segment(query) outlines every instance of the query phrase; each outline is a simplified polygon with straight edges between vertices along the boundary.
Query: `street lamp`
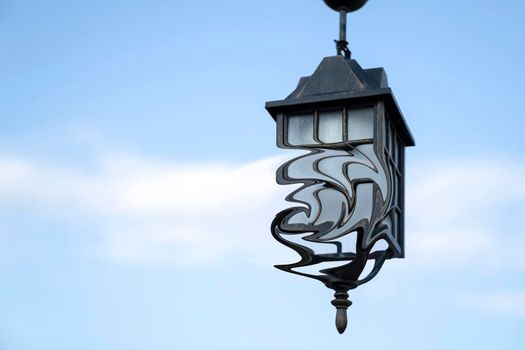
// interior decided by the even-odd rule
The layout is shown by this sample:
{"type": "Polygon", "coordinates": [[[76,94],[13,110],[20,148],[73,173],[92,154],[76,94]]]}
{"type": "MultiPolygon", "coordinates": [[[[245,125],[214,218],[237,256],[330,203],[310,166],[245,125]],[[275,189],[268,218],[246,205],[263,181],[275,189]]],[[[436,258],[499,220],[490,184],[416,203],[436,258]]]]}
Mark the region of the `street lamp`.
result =
{"type": "Polygon", "coordinates": [[[276,240],[297,252],[301,258],[297,263],[275,266],[281,270],[319,280],[335,292],[332,304],[337,308],[336,325],[339,333],[343,333],[347,325],[346,309],[351,305],[347,292],[374,278],[387,259],[404,258],[404,177],[405,147],[414,146],[414,140],[390,88],[383,68],[363,69],[351,56],[346,39],[346,13],[360,9],[367,1],[324,0],[327,5],[340,12],[340,39],[336,42],[337,56],[325,57],[311,76],[301,78],[296,89],[285,100],[266,102],[266,108],[277,123],[277,144],[279,148],[304,150],[309,152],[283,164],[277,171],[277,182],[282,185],[295,184],[301,186],[286,197],[288,201],[299,204],[277,214],[271,225],[272,234],[276,240]]]}

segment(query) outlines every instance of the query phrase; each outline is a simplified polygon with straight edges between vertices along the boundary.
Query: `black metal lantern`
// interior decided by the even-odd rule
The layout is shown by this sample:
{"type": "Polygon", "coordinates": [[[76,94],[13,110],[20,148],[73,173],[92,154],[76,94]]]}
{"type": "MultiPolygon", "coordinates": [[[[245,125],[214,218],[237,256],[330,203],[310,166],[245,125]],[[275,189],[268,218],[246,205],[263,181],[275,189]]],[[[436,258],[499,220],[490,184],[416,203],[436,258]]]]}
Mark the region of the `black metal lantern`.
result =
{"type": "Polygon", "coordinates": [[[336,325],[339,332],[343,333],[347,324],[346,309],[352,304],[348,299],[348,291],[371,280],[378,273],[386,259],[404,258],[404,169],[405,147],[414,146],[414,141],[387,81],[384,68],[363,69],[355,60],[351,59],[346,40],[346,12],[361,8],[367,1],[325,1],[330,7],[341,12],[341,38],[336,42],[338,55],[325,58],[311,76],[301,78],[296,89],[285,100],[268,102],[265,107],[277,122],[277,144],[280,148],[305,150],[309,152],[282,165],[277,172],[277,183],[282,184],[298,184],[302,185],[287,197],[288,201],[300,204],[277,214],[271,225],[272,234],[278,241],[296,251],[301,259],[297,263],[275,266],[281,270],[317,279],[336,292],[332,304],[337,308],[336,325]]]}

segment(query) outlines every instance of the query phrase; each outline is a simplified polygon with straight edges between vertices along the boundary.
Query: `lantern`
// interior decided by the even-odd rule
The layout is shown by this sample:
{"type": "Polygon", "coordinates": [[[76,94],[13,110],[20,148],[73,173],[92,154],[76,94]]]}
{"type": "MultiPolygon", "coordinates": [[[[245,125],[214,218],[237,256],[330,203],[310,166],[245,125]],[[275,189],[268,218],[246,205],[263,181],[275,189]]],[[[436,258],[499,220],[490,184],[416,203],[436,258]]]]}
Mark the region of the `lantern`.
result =
{"type": "MultiPolygon", "coordinates": [[[[414,145],[414,140],[390,88],[383,68],[363,69],[350,55],[345,38],[342,34],[340,40],[336,42],[338,55],[324,58],[311,76],[301,78],[295,90],[283,100],[267,102],[266,108],[277,123],[277,146],[286,149],[300,149],[307,153],[285,163],[277,171],[277,182],[282,185],[300,185],[286,199],[298,205],[277,214],[271,225],[272,234],[276,240],[297,252],[301,258],[297,263],[275,266],[281,270],[319,280],[335,292],[332,303],[336,308],[336,327],[341,334],[347,327],[346,311],[350,304],[348,292],[375,277],[387,259],[404,258],[404,186],[405,148],[414,145]]],[[[346,9],[358,9],[367,1],[325,1],[330,7],[341,10],[341,28],[345,27],[346,9]],[[345,3],[347,7],[339,8],[337,3],[345,3]]]]}

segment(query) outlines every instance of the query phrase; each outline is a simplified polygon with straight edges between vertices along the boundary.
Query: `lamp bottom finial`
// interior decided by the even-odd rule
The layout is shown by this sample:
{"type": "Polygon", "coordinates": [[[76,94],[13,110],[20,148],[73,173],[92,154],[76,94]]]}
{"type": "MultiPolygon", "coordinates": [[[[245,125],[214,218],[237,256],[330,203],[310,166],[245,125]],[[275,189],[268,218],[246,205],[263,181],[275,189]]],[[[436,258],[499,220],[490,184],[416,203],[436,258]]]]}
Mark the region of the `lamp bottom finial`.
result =
{"type": "Polygon", "coordinates": [[[340,334],[343,334],[347,327],[348,322],[347,319],[347,311],[348,307],[352,305],[352,303],[348,298],[349,294],[346,292],[339,291],[334,294],[335,299],[331,301],[332,305],[336,307],[337,310],[336,315],[335,323],[337,329],[340,334]]]}

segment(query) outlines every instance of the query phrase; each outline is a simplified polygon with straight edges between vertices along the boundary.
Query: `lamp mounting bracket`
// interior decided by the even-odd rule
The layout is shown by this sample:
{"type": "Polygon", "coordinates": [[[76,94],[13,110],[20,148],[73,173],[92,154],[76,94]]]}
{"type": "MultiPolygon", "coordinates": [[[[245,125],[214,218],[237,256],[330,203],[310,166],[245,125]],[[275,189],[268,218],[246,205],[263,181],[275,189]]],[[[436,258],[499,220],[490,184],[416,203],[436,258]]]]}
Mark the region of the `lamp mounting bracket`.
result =
{"type": "Polygon", "coordinates": [[[348,42],[346,39],[347,15],[348,12],[352,12],[357,10],[364,6],[368,0],[324,0],[327,6],[328,6],[334,10],[339,12],[340,16],[339,27],[339,40],[335,40],[336,48],[338,55],[343,56],[347,59],[350,59],[351,55],[351,52],[348,47],[348,42]]]}

